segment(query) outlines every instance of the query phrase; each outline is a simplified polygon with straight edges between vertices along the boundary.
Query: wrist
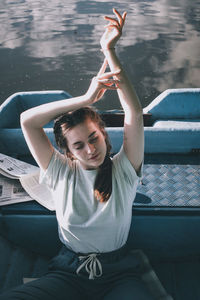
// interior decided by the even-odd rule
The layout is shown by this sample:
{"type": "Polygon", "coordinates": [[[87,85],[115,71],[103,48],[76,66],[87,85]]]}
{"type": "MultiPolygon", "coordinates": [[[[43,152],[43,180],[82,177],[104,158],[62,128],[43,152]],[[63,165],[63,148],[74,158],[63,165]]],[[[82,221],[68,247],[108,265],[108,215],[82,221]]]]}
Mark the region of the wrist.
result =
{"type": "Polygon", "coordinates": [[[84,106],[88,106],[92,105],[94,101],[90,94],[87,92],[82,96],[83,98],[83,100],[84,106]]]}
{"type": "Polygon", "coordinates": [[[111,47],[107,48],[102,48],[99,50],[103,52],[110,51],[114,51],[115,49],[115,47],[111,47]]]}

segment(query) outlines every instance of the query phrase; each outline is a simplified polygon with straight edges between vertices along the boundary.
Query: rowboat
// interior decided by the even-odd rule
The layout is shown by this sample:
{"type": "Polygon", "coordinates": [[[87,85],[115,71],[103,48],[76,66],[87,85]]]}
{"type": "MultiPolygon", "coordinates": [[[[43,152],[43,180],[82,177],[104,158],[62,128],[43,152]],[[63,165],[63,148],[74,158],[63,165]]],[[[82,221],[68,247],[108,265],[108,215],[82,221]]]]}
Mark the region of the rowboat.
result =
{"type": "MultiPolygon", "coordinates": [[[[132,210],[133,217],[128,242],[132,249],[142,249],[149,259],[162,284],[173,299],[194,300],[200,299],[200,287],[199,283],[200,273],[200,171],[199,167],[200,159],[200,88],[189,88],[187,89],[169,89],[162,93],[143,109],[145,142],[144,175],[138,187],[137,193],[132,210]]],[[[49,210],[33,200],[28,202],[0,206],[0,292],[22,283],[25,278],[38,278],[46,272],[49,259],[56,254],[61,246],[57,232],[57,224],[54,211],[49,210]]],[[[35,91],[33,92],[20,92],[10,96],[0,107],[0,152],[24,161],[35,164],[26,144],[20,126],[20,115],[24,110],[37,105],[72,97],[66,91],[35,91]]],[[[119,151],[123,137],[123,112],[118,110],[100,112],[106,124],[108,134],[111,141],[113,154],[119,151]]],[[[44,130],[54,146],[56,147],[53,135],[51,122],[45,126],[44,130]]]]}

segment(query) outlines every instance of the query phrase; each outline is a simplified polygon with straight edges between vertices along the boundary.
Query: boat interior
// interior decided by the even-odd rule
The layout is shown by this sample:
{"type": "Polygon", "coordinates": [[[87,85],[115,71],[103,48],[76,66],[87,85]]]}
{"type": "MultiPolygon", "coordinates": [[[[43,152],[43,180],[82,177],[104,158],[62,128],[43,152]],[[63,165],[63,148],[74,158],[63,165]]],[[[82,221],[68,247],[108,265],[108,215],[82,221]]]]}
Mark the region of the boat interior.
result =
{"type": "MultiPolygon", "coordinates": [[[[148,106],[143,109],[144,117],[145,153],[143,171],[143,178],[139,184],[132,210],[133,217],[128,242],[132,249],[142,249],[149,259],[156,273],[167,292],[176,300],[195,300],[200,299],[200,287],[199,283],[200,275],[200,175],[200,89],[176,89],[165,91],[160,95],[148,106]]],[[[57,254],[61,246],[58,236],[55,212],[47,209],[34,200],[27,202],[13,204],[0,207],[0,292],[5,291],[28,280],[40,277],[46,273],[49,259],[57,254]]],[[[65,91],[20,92],[10,96],[0,107],[0,152],[30,163],[35,164],[26,144],[20,126],[20,113],[29,108],[41,104],[71,97],[65,91]]],[[[122,145],[123,135],[123,113],[119,111],[107,111],[101,113],[106,125],[111,142],[113,154],[117,153],[122,145]]],[[[53,123],[45,125],[45,131],[52,143],[56,147],[52,129],[53,123]]]]}

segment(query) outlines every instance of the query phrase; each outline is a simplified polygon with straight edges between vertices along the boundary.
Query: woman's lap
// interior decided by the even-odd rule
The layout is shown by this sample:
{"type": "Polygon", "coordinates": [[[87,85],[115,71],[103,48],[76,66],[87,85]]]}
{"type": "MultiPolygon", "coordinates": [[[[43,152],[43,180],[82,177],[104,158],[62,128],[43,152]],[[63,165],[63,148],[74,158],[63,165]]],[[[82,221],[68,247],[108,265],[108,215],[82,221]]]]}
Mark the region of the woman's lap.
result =
{"type": "Polygon", "coordinates": [[[109,283],[101,279],[90,280],[86,280],[68,275],[63,272],[54,272],[28,283],[15,288],[1,295],[0,296],[0,300],[61,300],[65,299],[70,300],[81,300],[88,299],[86,300],[94,299],[98,300],[102,299],[107,300],[119,300],[123,299],[130,300],[136,299],[145,300],[152,300],[154,299],[147,290],[145,286],[142,281],[137,278],[133,277],[126,276],[121,279],[119,278],[116,280],[115,276],[109,283]]]}
{"type": "Polygon", "coordinates": [[[88,274],[85,269],[79,276],[76,273],[78,263],[77,256],[66,250],[62,250],[52,261],[50,265],[49,273],[39,279],[16,288],[4,294],[0,295],[0,300],[61,300],[66,299],[63,295],[67,295],[68,300],[83,300],[88,299],[105,300],[109,300],[113,299],[118,300],[124,299],[129,300],[129,299],[152,300],[160,297],[152,297],[149,290],[147,289],[147,285],[157,284],[152,276],[146,276],[145,283],[141,276],[144,270],[151,275],[151,269],[147,262],[140,264],[139,259],[138,253],[128,253],[120,258],[119,260],[114,261],[110,258],[105,262],[102,261],[102,267],[103,273],[101,277],[93,280],[88,278],[88,274]]]}
{"type": "Polygon", "coordinates": [[[127,278],[119,283],[118,283],[107,292],[103,298],[103,300],[119,300],[123,299],[130,300],[139,300],[137,299],[144,300],[155,300],[155,299],[150,293],[147,289],[144,283],[140,280],[136,278],[127,278]]]}
{"type": "Polygon", "coordinates": [[[58,300],[62,300],[65,298],[69,300],[84,300],[84,293],[78,285],[74,282],[72,277],[65,276],[61,273],[55,273],[50,273],[38,279],[22,285],[0,295],[0,300],[58,300]],[[63,296],[67,294],[67,298],[63,296]]]}

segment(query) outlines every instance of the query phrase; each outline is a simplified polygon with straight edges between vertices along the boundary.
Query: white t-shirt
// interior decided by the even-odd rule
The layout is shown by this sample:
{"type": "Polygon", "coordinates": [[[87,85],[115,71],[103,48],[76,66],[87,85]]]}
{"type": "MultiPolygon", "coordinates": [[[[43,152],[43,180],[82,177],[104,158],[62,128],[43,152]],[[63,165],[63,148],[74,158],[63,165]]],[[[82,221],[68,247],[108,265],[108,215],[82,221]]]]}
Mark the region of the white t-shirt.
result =
{"type": "Polygon", "coordinates": [[[55,150],[46,172],[41,171],[40,181],[48,185],[52,190],[53,196],[55,203],[56,214],[59,228],[60,239],[66,246],[76,252],[87,253],[109,252],[117,249],[121,247],[126,243],[130,227],[132,216],[132,206],[136,193],[137,186],[139,178],[136,173],[132,165],[128,159],[122,147],[119,153],[114,156],[112,160],[113,164],[112,169],[112,193],[108,201],[102,203],[96,200],[93,194],[93,188],[97,170],[87,170],[83,169],[78,161],[71,161],[55,150]]]}

